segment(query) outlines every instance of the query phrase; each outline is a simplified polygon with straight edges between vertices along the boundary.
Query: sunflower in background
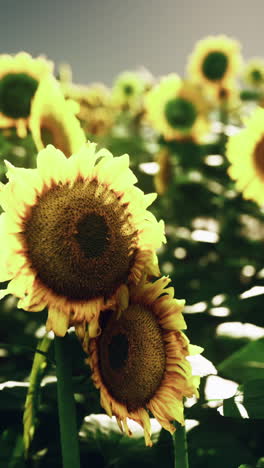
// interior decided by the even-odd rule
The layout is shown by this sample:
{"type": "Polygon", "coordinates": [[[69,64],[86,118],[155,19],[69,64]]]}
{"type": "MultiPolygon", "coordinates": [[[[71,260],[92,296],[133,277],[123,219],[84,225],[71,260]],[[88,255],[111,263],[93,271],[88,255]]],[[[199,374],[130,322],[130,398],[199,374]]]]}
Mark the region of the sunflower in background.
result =
{"type": "Polygon", "coordinates": [[[246,89],[241,91],[241,99],[244,100],[254,102],[260,107],[264,107],[264,59],[255,57],[248,61],[245,65],[242,76],[246,84],[249,85],[250,89],[246,89]]]}
{"type": "Polygon", "coordinates": [[[112,99],[113,105],[122,110],[128,110],[134,114],[138,113],[142,111],[143,99],[144,94],[146,90],[150,88],[150,75],[146,72],[137,72],[127,71],[120,74],[116,79],[113,85],[112,94],[112,99]]]}
{"type": "Polygon", "coordinates": [[[31,107],[31,113],[29,122],[29,126],[32,133],[32,136],[38,151],[44,148],[48,144],[52,144],[64,153],[66,157],[70,157],[72,153],[77,152],[86,140],[84,132],[81,128],[79,120],[75,116],[70,107],[71,103],[65,101],[63,94],[57,81],[51,76],[42,80],[34,96],[31,107]]]}
{"type": "Polygon", "coordinates": [[[96,144],[88,143],[82,147],[80,151],[67,159],[62,152],[49,145],[37,155],[37,169],[28,169],[16,168],[9,163],[7,175],[9,181],[0,191],[0,202],[5,212],[0,216],[0,239],[5,248],[1,252],[1,268],[0,281],[10,281],[6,289],[1,292],[1,298],[10,293],[20,298],[18,307],[31,311],[38,311],[48,307],[49,311],[47,329],[61,336],[65,334],[70,323],[90,323],[89,331],[91,335],[98,333],[98,315],[101,310],[117,303],[117,308],[126,307],[128,300],[128,283],[137,284],[144,273],[151,276],[160,276],[156,251],[165,240],[163,221],[157,222],[155,217],[146,209],[156,197],[156,193],[146,195],[134,185],[137,179],[129,168],[129,155],[114,158],[108,150],[102,149],[96,153],[96,144]]]}
{"type": "Polygon", "coordinates": [[[188,77],[196,83],[204,87],[209,94],[218,94],[220,89],[224,88],[234,81],[241,69],[242,63],[242,58],[240,52],[240,46],[239,42],[223,35],[217,36],[210,36],[197,42],[194,50],[190,56],[187,66],[188,77]]]}
{"type": "Polygon", "coordinates": [[[145,100],[146,120],[152,124],[154,129],[160,132],[163,136],[165,140],[177,140],[189,138],[200,142],[208,131],[208,106],[199,89],[190,83],[182,81],[180,77],[176,74],[171,74],[162,78],[160,82],[147,93],[145,100]]]}
{"type": "Polygon", "coordinates": [[[89,135],[102,136],[108,133],[115,121],[116,115],[116,111],[112,103],[111,94],[110,90],[102,84],[98,83],[94,83],[87,87],[79,87],[72,96],[80,106],[79,112],[76,114],[80,120],[85,131],[89,135]]]}
{"type": "Polygon", "coordinates": [[[235,180],[238,190],[243,192],[244,198],[255,200],[260,204],[264,203],[264,123],[264,109],[257,108],[252,115],[246,122],[246,128],[245,128],[237,134],[230,137],[227,146],[227,156],[231,164],[228,171],[229,175],[235,180]]]}
{"type": "Polygon", "coordinates": [[[10,55],[0,55],[0,128],[16,127],[18,135],[23,138],[26,134],[31,109],[31,102],[41,80],[53,72],[53,63],[47,60],[43,57],[32,58],[32,56],[25,52],[21,52],[14,56],[10,55]]]}
{"type": "Polygon", "coordinates": [[[175,420],[184,425],[183,406],[183,397],[198,396],[199,377],[193,377],[190,362],[185,358],[189,355],[200,353],[202,348],[190,345],[188,339],[182,331],[186,326],[182,313],[184,301],[173,298],[174,289],[167,286],[170,281],[168,277],[163,277],[152,283],[142,281],[136,286],[130,288],[130,302],[118,320],[114,310],[109,310],[101,313],[100,323],[102,330],[98,337],[90,339],[88,345],[84,347],[90,356],[87,361],[90,365],[95,386],[100,390],[101,404],[110,416],[115,415],[120,428],[128,435],[132,435],[127,423],[127,418],[131,418],[143,427],[146,445],[152,446],[149,414],[148,409],[163,427],[172,433],[176,430],[171,421],[175,420]]]}
{"type": "Polygon", "coordinates": [[[258,87],[256,88],[263,86],[264,82],[264,60],[261,58],[256,58],[253,58],[246,63],[243,72],[243,76],[245,83],[253,87],[258,87]]]}
{"type": "Polygon", "coordinates": [[[117,112],[112,102],[111,92],[106,86],[101,83],[93,83],[88,86],[74,84],[72,80],[72,71],[70,65],[64,64],[59,66],[59,80],[65,99],[78,103],[78,110],[76,114],[81,123],[82,128],[86,133],[88,137],[95,136],[101,137],[107,134],[114,124],[117,112]]]}

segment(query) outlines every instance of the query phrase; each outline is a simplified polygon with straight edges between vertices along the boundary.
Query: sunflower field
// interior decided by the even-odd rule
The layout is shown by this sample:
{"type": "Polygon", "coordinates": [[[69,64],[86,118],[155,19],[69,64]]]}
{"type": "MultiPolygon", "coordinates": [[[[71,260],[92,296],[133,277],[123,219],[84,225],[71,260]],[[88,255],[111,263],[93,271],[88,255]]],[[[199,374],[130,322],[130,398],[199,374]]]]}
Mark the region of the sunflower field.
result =
{"type": "Polygon", "coordinates": [[[264,58],[243,59],[239,42],[227,35],[205,37],[196,43],[187,60],[185,76],[181,77],[176,70],[165,76],[155,77],[146,69],[126,71],[117,76],[111,88],[102,83],[75,84],[69,64],[57,66],[45,56],[33,57],[27,52],[0,55],[0,238],[1,242],[0,295],[0,468],[130,468],[136,465],[140,468],[259,468],[264,467],[264,325],[263,314],[264,268],[264,58]]]}

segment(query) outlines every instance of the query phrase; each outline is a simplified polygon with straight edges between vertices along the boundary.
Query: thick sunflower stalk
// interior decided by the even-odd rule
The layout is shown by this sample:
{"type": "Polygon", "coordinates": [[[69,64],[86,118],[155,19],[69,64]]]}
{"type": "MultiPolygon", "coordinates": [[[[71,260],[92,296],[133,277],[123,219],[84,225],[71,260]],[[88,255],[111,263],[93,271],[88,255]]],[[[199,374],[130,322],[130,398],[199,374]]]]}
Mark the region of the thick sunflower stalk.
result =
{"type": "MultiPolygon", "coordinates": [[[[238,42],[223,35],[200,40],[189,59],[186,78],[174,73],[156,80],[145,71],[123,73],[115,80],[112,89],[97,84],[79,86],[72,83],[70,73],[65,74],[57,81],[53,75],[53,64],[43,57],[33,58],[26,53],[0,56],[0,103],[1,153],[6,160],[0,193],[0,201],[3,211],[0,217],[0,239],[5,248],[1,250],[1,299],[11,294],[18,298],[17,309],[31,312],[47,310],[46,330],[54,332],[58,387],[58,399],[62,452],[64,467],[79,466],[78,425],[75,410],[72,360],[68,331],[73,326],[86,354],[85,368],[99,392],[101,405],[109,416],[115,416],[121,431],[132,437],[131,419],[143,426],[145,445],[153,445],[150,416],[154,416],[162,428],[173,434],[175,467],[188,468],[184,410],[185,398],[198,398],[199,376],[193,375],[190,356],[200,354],[202,347],[191,345],[185,333],[184,301],[174,298],[174,288],[193,302],[203,300],[202,293],[195,284],[197,271],[206,260],[204,253],[188,268],[180,268],[179,259],[184,259],[194,247],[195,231],[206,231],[202,222],[214,212],[222,224],[222,236],[228,231],[224,219],[231,213],[228,190],[220,192],[218,179],[211,181],[209,157],[227,158],[222,168],[229,183],[228,174],[232,177],[245,198],[263,203],[262,186],[264,178],[263,109],[257,109],[250,118],[244,119],[249,112],[245,99],[250,99],[262,106],[264,83],[263,64],[260,59],[249,62],[244,68],[238,42]],[[156,187],[161,196],[157,204],[149,209],[156,197],[155,193],[145,194],[136,184],[138,176],[140,186],[145,177],[144,168],[149,167],[156,187]],[[199,192],[201,179],[214,194],[212,200],[199,192]],[[164,220],[158,220],[161,212],[166,221],[169,247],[165,247],[164,220]],[[226,143],[228,130],[235,127],[238,133],[226,143]],[[251,89],[240,89],[237,84],[239,76],[251,89]],[[115,156],[128,151],[131,155],[131,162],[127,154],[115,156]],[[238,132],[242,123],[247,127],[238,132]],[[168,251],[173,251],[173,255],[166,257],[168,251]]],[[[211,282],[202,292],[212,298],[217,292],[216,280],[211,282]]],[[[208,253],[225,256],[220,250],[208,253]]],[[[33,437],[27,437],[27,451],[33,437]]],[[[195,333],[190,326],[191,341],[195,333]]]]}

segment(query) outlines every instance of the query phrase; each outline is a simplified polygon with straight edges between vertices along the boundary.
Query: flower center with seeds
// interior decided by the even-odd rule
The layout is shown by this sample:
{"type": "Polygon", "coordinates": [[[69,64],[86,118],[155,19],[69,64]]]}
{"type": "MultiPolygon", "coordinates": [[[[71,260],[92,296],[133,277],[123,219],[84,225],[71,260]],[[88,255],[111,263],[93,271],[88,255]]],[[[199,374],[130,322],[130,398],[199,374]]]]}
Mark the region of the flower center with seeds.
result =
{"type": "Polygon", "coordinates": [[[15,119],[22,118],[27,118],[30,113],[31,101],[35,93],[38,86],[38,81],[33,78],[25,73],[9,73],[4,76],[0,81],[0,108],[2,113],[7,116],[15,119]]]}
{"type": "Polygon", "coordinates": [[[257,83],[259,83],[263,81],[263,77],[261,72],[259,71],[261,70],[255,69],[253,71],[252,69],[251,76],[253,81],[257,83]]]}
{"type": "Polygon", "coordinates": [[[132,304],[123,312],[121,317],[117,320],[114,312],[108,312],[110,316],[103,318],[107,313],[103,311],[102,326],[102,333],[97,339],[97,343],[99,359],[99,367],[102,380],[105,386],[114,399],[121,403],[126,405],[129,411],[133,411],[144,406],[155,394],[162,381],[165,369],[166,363],[165,347],[161,329],[153,313],[147,307],[132,304]]]}
{"type": "Polygon", "coordinates": [[[133,86],[128,84],[124,86],[123,89],[125,95],[129,96],[133,94],[134,90],[133,86]]]}
{"type": "Polygon", "coordinates": [[[257,144],[255,148],[253,156],[253,160],[256,170],[260,177],[264,180],[264,135],[259,142],[257,144]]]}
{"type": "Polygon", "coordinates": [[[79,244],[81,249],[84,253],[87,258],[95,258],[100,256],[106,248],[109,243],[109,230],[104,217],[99,215],[95,213],[91,213],[77,223],[77,229],[78,232],[75,237],[79,244]]]}
{"type": "Polygon", "coordinates": [[[71,300],[85,301],[99,297],[110,298],[119,286],[127,281],[135,258],[137,243],[137,232],[133,225],[127,204],[123,204],[114,191],[99,183],[95,180],[91,181],[78,180],[73,186],[65,185],[57,185],[42,194],[25,219],[23,232],[25,248],[28,259],[38,279],[55,294],[71,300]]]}
{"type": "Polygon", "coordinates": [[[183,130],[191,128],[195,121],[197,117],[197,111],[194,105],[189,101],[185,99],[181,98],[177,98],[170,100],[166,103],[165,110],[165,115],[168,122],[173,128],[183,130]]]}
{"type": "Polygon", "coordinates": [[[127,360],[128,356],[128,340],[126,336],[126,335],[120,333],[112,337],[112,339],[109,345],[108,346],[108,351],[110,367],[115,370],[122,368],[125,364],[127,360]]]}
{"type": "Polygon", "coordinates": [[[204,75],[208,80],[212,81],[216,81],[221,80],[224,76],[226,72],[228,65],[228,59],[226,55],[222,52],[218,51],[214,51],[207,54],[203,61],[202,66],[202,71],[204,75]]]}

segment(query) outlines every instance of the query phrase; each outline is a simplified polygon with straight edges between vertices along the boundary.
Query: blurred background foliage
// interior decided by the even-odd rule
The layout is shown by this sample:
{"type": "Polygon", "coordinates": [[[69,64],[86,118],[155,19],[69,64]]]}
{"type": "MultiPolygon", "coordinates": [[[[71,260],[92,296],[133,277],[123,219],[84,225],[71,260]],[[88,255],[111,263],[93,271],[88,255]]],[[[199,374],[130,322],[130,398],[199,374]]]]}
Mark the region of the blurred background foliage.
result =
{"type": "MultiPolygon", "coordinates": [[[[230,134],[241,125],[241,113],[249,114],[253,102],[240,101],[241,110],[233,121],[227,110],[224,117],[220,104],[208,117],[211,123],[210,138],[201,144],[191,138],[168,141],[143,121],[144,109],[140,108],[135,111],[128,105],[109,109],[104,102],[86,95],[86,112],[78,117],[88,138],[107,148],[116,156],[126,153],[130,155],[131,167],[138,179],[138,186],[146,193],[159,190],[159,196],[151,209],[157,218],[165,221],[167,242],[159,252],[161,274],[170,275],[176,298],[186,298],[185,318],[188,326],[187,335],[191,342],[204,348],[202,356],[193,360],[194,371],[201,375],[200,400],[186,401],[186,417],[190,467],[201,468],[243,467],[254,468],[263,466],[264,414],[264,346],[263,311],[264,271],[264,210],[253,201],[244,200],[227,173],[228,163],[225,152],[226,143],[230,134]],[[112,119],[101,118],[99,128],[97,112],[103,108],[112,119]]],[[[60,468],[61,464],[53,341],[52,337],[46,338],[48,344],[43,352],[40,348],[40,340],[45,334],[46,312],[30,313],[17,308],[17,301],[12,295],[0,301],[0,466],[4,468],[60,468]],[[39,358],[36,362],[29,392],[29,380],[36,347],[40,349],[39,358]],[[27,420],[26,433],[23,438],[23,418],[27,420]]],[[[81,466],[114,467],[173,467],[173,448],[170,433],[156,428],[153,448],[146,448],[141,431],[130,439],[121,434],[114,421],[102,414],[98,392],[91,382],[89,369],[84,362],[85,354],[72,330],[69,343],[72,352],[74,385],[81,450],[81,466]]],[[[30,131],[22,138],[17,135],[15,128],[3,128],[0,133],[0,178],[6,183],[4,159],[19,167],[35,167],[37,149],[30,131]]],[[[82,106],[81,94],[72,95],[66,85],[65,70],[57,74],[66,99],[71,98],[82,106]]]]}

